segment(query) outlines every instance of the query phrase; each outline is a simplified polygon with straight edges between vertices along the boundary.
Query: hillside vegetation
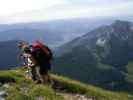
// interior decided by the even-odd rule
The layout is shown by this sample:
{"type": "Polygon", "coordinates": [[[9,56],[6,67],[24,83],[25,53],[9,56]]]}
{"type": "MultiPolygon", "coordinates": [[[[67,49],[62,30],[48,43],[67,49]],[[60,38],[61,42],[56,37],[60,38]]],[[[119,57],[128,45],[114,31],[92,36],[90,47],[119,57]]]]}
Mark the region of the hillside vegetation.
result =
{"type": "MultiPolygon", "coordinates": [[[[62,87],[62,89],[57,90],[55,89],[51,86],[39,84],[35,84],[32,80],[26,78],[25,75],[25,69],[14,69],[16,70],[12,70],[0,71],[0,83],[1,83],[0,87],[0,91],[6,91],[7,93],[6,100],[78,100],[76,99],[75,99],[71,96],[78,95],[83,95],[91,99],[86,99],[89,100],[133,100],[133,95],[127,93],[121,92],[115,92],[104,90],[100,88],[89,85],[84,84],[74,80],[62,76],[51,74],[53,75],[51,75],[54,81],[58,86],[62,87]]],[[[77,99],[80,100],[82,99],[77,99]]]]}
{"type": "Polygon", "coordinates": [[[80,81],[99,86],[107,89],[114,90],[119,90],[132,91],[133,89],[133,78],[132,74],[133,70],[132,70],[133,54],[133,31],[132,26],[133,28],[133,24],[132,22],[117,20],[112,23],[113,24],[107,25],[103,25],[89,32],[84,35],[73,40],[59,47],[58,51],[58,55],[55,60],[54,68],[54,72],[61,74],[66,76],[66,75],[74,79],[80,80],[80,81]]]}

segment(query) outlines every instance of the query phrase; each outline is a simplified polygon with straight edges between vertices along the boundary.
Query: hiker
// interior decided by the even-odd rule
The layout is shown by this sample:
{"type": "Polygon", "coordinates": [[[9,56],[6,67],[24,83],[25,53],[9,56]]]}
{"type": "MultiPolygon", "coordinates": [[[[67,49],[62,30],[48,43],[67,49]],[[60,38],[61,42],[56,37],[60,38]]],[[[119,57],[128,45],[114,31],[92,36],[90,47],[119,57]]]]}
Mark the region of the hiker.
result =
{"type": "Polygon", "coordinates": [[[18,46],[22,51],[21,57],[23,57],[26,67],[27,65],[28,71],[32,72],[31,73],[31,76],[34,81],[37,81],[38,80],[36,76],[37,72],[36,74],[36,67],[37,63],[33,56],[32,57],[32,53],[31,50],[29,46],[25,41],[20,41],[22,42],[19,42],[18,46]]]}
{"type": "Polygon", "coordinates": [[[32,48],[32,54],[35,59],[37,63],[40,68],[39,72],[40,74],[42,83],[46,84],[51,83],[51,78],[49,74],[49,70],[51,70],[51,60],[53,59],[53,55],[51,51],[48,47],[48,46],[45,45],[39,41],[35,41],[34,43],[33,41],[32,48]]]}

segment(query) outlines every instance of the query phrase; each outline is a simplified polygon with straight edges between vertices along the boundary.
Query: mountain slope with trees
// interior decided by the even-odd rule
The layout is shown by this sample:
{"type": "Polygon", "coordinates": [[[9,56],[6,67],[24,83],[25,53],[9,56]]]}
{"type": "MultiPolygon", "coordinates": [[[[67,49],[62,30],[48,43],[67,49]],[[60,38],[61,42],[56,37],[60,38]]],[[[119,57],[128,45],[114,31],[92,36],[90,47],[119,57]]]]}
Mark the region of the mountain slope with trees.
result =
{"type": "Polygon", "coordinates": [[[58,48],[57,56],[58,56],[55,61],[55,64],[54,71],[61,74],[68,75],[73,78],[89,83],[104,87],[104,88],[115,89],[117,90],[122,89],[129,90],[133,88],[132,83],[131,84],[126,76],[130,76],[130,81],[133,80],[132,76],[133,75],[129,73],[128,68],[128,63],[132,62],[133,60],[133,23],[126,21],[116,20],[118,21],[116,21],[110,25],[105,25],[93,30],[82,36],[77,38],[66,44],[58,48]]]}

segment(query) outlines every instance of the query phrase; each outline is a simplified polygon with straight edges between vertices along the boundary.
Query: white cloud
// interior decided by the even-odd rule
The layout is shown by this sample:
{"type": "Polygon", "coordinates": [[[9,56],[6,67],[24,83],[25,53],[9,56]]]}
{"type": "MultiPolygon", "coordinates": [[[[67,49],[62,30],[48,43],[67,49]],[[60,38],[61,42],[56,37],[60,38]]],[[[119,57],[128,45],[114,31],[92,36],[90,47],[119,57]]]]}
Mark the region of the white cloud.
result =
{"type": "Polygon", "coordinates": [[[8,15],[19,12],[23,12],[29,10],[33,10],[37,9],[46,8],[57,4],[61,4],[63,0],[0,0],[0,15],[8,15]]]}
{"type": "MultiPolygon", "coordinates": [[[[60,19],[76,17],[91,17],[89,18],[100,16],[104,17],[111,16],[124,16],[133,15],[132,11],[133,7],[133,1],[127,0],[98,0],[100,1],[94,0],[55,0],[16,0],[10,0],[11,1],[12,1],[8,8],[0,7],[0,14],[3,15],[9,15],[0,18],[1,22],[10,22],[8,23],[17,22],[21,22],[34,21],[49,20],[60,19]],[[7,11],[5,12],[1,12],[3,8],[7,11]],[[15,4],[12,3],[17,3],[15,4]],[[12,6],[15,5],[14,7],[12,6]]],[[[10,1],[8,0],[4,0],[5,4],[6,6],[6,1],[10,1]]],[[[1,0],[0,0],[0,2],[3,1],[1,0]]],[[[1,6],[3,4],[0,4],[0,5],[1,6]]]]}

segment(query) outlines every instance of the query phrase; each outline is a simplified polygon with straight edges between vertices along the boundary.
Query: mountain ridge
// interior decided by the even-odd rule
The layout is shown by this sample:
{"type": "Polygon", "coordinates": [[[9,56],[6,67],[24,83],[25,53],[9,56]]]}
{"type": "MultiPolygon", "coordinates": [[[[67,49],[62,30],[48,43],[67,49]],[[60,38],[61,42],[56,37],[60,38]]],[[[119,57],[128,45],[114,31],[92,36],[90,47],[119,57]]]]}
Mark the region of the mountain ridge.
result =
{"type": "Polygon", "coordinates": [[[45,42],[49,45],[54,48],[75,38],[82,35],[88,31],[94,28],[95,27],[97,27],[102,24],[106,23],[110,23],[111,21],[110,19],[106,19],[92,20],[85,18],[78,19],[60,20],[51,21],[43,22],[36,22],[26,23],[8,24],[0,25],[0,42],[1,40],[3,41],[17,39],[21,40],[22,39],[27,41],[30,42],[33,40],[40,39],[45,42]],[[10,37],[8,36],[11,34],[13,34],[10,37]],[[92,26],[94,27],[90,27],[90,25],[92,26]],[[6,34],[9,33],[11,33],[10,34],[6,34]],[[26,36],[27,34],[27,38],[26,36]],[[29,30],[31,31],[28,31],[29,30]]]}
{"type": "MultiPolygon", "coordinates": [[[[82,36],[77,38],[70,42],[60,47],[59,48],[58,54],[55,62],[55,66],[54,68],[55,72],[62,74],[68,75],[73,78],[89,83],[96,84],[94,85],[99,85],[102,87],[110,89],[120,89],[124,88],[128,90],[128,89],[133,88],[132,83],[131,84],[131,88],[126,77],[128,73],[128,70],[126,66],[131,62],[133,61],[132,57],[133,57],[132,53],[133,41],[132,42],[133,34],[132,26],[133,24],[130,22],[117,20],[113,23],[109,25],[105,26],[102,26],[91,31],[82,36]],[[111,85],[112,83],[116,85],[111,85]],[[80,73],[79,75],[77,74],[80,73]],[[121,81],[120,83],[118,82],[121,81]]],[[[132,80],[133,80],[133,79],[129,79],[132,80]]]]}

